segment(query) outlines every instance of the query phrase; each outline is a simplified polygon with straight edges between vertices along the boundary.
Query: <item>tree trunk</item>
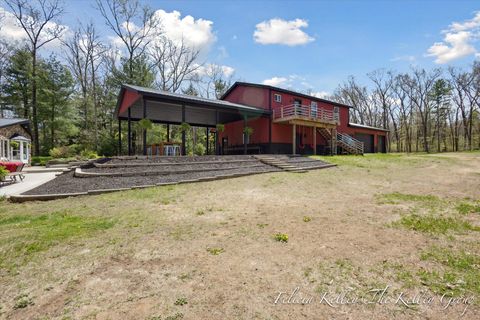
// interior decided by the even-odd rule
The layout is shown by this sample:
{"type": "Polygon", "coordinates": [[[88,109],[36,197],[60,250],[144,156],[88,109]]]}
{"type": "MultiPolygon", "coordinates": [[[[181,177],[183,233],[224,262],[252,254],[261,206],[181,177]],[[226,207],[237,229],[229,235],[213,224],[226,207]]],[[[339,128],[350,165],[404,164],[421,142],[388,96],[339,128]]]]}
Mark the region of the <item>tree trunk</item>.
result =
{"type": "Polygon", "coordinates": [[[32,53],[32,116],[33,128],[34,150],[34,156],[40,156],[39,135],[38,123],[37,110],[37,93],[36,72],[37,62],[36,49],[36,45],[34,43],[32,53]]]}
{"type": "Polygon", "coordinates": [[[97,108],[98,110],[97,104],[96,87],[95,74],[95,70],[93,60],[92,58],[91,62],[92,82],[93,97],[94,115],[94,147],[95,152],[98,152],[98,121],[97,108]]]}

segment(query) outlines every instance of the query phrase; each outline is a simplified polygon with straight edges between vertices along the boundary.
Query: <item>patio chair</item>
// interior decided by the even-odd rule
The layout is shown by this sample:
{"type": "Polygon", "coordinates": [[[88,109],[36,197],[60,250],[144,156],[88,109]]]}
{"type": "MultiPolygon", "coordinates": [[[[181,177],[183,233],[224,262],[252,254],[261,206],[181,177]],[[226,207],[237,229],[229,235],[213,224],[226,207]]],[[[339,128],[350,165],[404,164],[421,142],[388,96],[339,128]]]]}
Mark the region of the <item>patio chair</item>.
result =
{"type": "Polygon", "coordinates": [[[26,165],[22,163],[21,165],[18,165],[15,172],[12,172],[6,175],[8,176],[11,180],[16,182],[17,181],[17,177],[19,177],[22,182],[24,178],[25,177],[23,173],[22,174],[23,167],[26,165]]]}

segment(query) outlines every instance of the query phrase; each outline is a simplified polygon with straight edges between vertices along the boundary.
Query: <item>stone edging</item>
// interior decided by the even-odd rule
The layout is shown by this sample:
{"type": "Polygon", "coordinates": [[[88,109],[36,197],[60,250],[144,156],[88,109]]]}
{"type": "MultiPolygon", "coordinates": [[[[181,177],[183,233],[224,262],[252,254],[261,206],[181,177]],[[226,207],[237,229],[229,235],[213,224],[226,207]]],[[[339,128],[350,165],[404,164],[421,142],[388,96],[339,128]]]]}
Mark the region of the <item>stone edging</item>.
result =
{"type": "MultiPolygon", "coordinates": [[[[281,171],[268,171],[264,172],[240,173],[221,175],[188,180],[183,180],[176,182],[170,182],[158,183],[154,185],[145,185],[122,188],[108,189],[90,190],[86,192],[62,194],[52,194],[30,195],[13,195],[9,197],[10,202],[20,203],[30,201],[44,201],[60,199],[70,197],[82,196],[87,195],[95,195],[114,192],[131,190],[147,188],[159,186],[174,185],[186,183],[203,182],[246,176],[264,173],[283,172],[281,171]]],[[[307,169],[319,169],[337,166],[334,164],[329,164],[316,167],[312,167],[307,169]]]]}
{"type": "Polygon", "coordinates": [[[74,176],[79,178],[100,177],[126,177],[139,176],[162,175],[188,173],[190,173],[216,171],[228,170],[244,168],[252,168],[261,167],[263,164],[260,163],[256,165],[252,165],[244,167],[219,168],[201,169],[191,169],[179,171],[171,172],[173,171],[150,171],[128,172],[109,172],[105,173],[97,172],[89,172],[83,171],[80,167],[76,168],[74,172],[74,176]]]}
{"type": "Polygon", "coordinates": [[[251,175],[265,173],[276,172],[274,171],[268,171],[266,172],[240,173],[231,174],[227,175],[221,175],[209,177],[204,177],[197,179],[183,180],[176,182],[170,182],[158,183],[154,185],[145,185],[129,187],[125,188],[107,189],[90,190],[86,192],[73,193],[61,194],[52,194],[30,195],[13,195],[9,197],[10,202],[20,203],[30,201],[46,201],[60,199],[70,197],[82,196],[87,195],[96,195],[106,193],[139,189],[161,186],[182,184],[187,183],[202,182],[232,178],[251,175]]]}
{"type": "Polygon", "coordinates": [[[132,167],[155,166],[179,166],[183,165],[202,164],[213,164],[230,163],[253,162],[258,162],[258,159],[248,159],[244,160],[234,160],[224,161],[226,160],[218,161],[204,161],[182,162],[153,162],[131,163],[124,163],[126,164],[118,163],[93,163],[94,166],[98,168],[115,168],[132,167]]]}

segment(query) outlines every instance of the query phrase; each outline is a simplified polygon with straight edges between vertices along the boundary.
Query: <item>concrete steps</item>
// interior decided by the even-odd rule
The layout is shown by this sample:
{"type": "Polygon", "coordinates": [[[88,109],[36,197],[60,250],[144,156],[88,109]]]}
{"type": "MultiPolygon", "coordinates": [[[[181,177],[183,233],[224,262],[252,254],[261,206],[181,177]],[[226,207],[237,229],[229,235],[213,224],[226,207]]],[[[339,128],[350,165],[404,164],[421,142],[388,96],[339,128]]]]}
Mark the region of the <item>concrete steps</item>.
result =
{"type": "Polygon", "coordinates": [[[308,171],[288,163],[277,157],[270,156],[266,155],[255,155],[255,159],[256,158],[263,163],[276,167],[285,171],[291,172],[302,173],[306,172],[308,171]]]}

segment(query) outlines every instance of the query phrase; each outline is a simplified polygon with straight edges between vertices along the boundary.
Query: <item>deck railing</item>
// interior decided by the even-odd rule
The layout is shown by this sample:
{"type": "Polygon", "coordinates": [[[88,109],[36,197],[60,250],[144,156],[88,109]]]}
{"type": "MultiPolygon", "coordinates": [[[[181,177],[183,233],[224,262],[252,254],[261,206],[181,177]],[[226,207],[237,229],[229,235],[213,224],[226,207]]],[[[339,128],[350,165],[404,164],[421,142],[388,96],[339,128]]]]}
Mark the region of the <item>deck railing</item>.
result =
{"type": "Polygon", "coordinates": [[[273,119],[280,119],[290,117],[300,117],[318,121],[339,122],[339,117],[338,112],[336,112],[317,107],[314,107],[306,105],[290,104],[292,105],[283,106],[273,109],[273,119]]]}
{"type": "Polygon", "coordinates": [[[347,134],[337,132],[337,142],[342,143],[346,145],[350,148],[351,148],[354,153],[359,154],[363,154],[364,152],[364,143],[354,138],[347,134]]]}

